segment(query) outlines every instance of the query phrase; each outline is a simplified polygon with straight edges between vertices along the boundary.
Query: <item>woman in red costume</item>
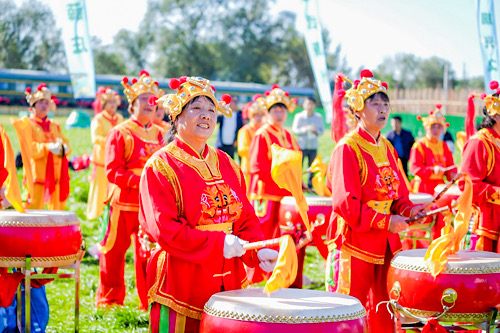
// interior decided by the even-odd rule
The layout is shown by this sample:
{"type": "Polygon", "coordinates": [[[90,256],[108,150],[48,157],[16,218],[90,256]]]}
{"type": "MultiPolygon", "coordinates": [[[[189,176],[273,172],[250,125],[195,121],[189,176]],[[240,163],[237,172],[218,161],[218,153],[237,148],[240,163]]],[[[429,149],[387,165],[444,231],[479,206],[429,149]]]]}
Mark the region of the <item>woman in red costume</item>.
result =
{"type": "Polygon", "coordinates": [[[416,176],[412,181],[412,192],[434,194],[436,186],[444,183],[444,176],[450,181],[457,173],[452,154],[447,145],[444,141],[440,139],[443,132],[449,125],[445,120],[440,111],[442,105],[438,104],[435,110],[430,111],[428,117],[417,116],[417,120],[422,120],[425,131],[425,136],[415,142],[410,153],[409,166],[410,172],[416,176]]]}
{"type": "Polygon", "coordinates": [[[158,83],[153,80],[146,71],[141,71],[139,80],[133,79],[130,85],[127,78],[123,79],[124,92],[128,99],[130,118],[112,129],[107,136],[105,151],[105,170],[110,185],[108,193],[109,213],[105,237],[99,244],[100,255],[100,279],[96,294],[96,305],[100,307],[114,304],[123,305],[126,289],[124,280],[125,258],[126,251],[130,247],[132,235],[134,242],[134,258],[136,278],[136,285],[140,301],[140,309],[147,310],[146,267],[148,252],[144,250],[138,240],[139,222],[139,186],[140,176],[145,165],[150,156],[162,146],[163,139],[162,130],[152,123],[153,115],[157,108],[148,104],[149,97],[159,95],[158,83]]]}
{"type": "Polygon", "coordinates": [[[90,179],[90,185],[86,216],[90,220],[98,218],[102,214],[106,197],[108,182],[106,176],[104,167],[105,155],[105,145],[107,135],[112,128],[123,121],[123,116],[116,111],[120,103],[120,97],[117,92],[108,87],[100,87],[96,95],[96,99],[93,104],[96,114],[93,119],[91,125],[91,136],[94,147],[91,160],[93,165],[92,172],[90,179]]]}
{"type": "Polygon", "coordinates": [[[484,117],[480,125],[480,130],[474,134],[474,115],[475,111],[473,102],[474,94],[469,99],[469,107],[466,119],[466,131],[468,139],[464,148],[461,165],[461,171],[469,175],[473,184],[473,203],[479,211],[479,216],[473,231],[478,237],[475,249],[500,253],[498,245],[498,240],[500,233],[500,101],[499,96],[500,90],[497,81],[491,81],[490,88],[495,91],[492,95],[481,94],[486,104],[483,110],[484,117]]]}
{"type": "MultiPolygon", "coordinates": [[[[340,74],[337,78],[340,88],[335,93],[340,98],[347,97],[347,102],[358,121],[358,127],[344,136],[338,143],[333,152],[330,161],[333,210],[327,234],[327,238],[330,252],[327,260],[326,285],[328,290],[357,297],[368,310],[369,332],[395,332],[394,322],[387,311],[375,312],[377,303],[390,300],[386,287],[386,278],[391,259],[401,248],[399,232],[406,230],[408,218],[416,214],[422,207],[413,205],[409,199],[409,193],[398,167],[398,156],[391,143],[381,136],[380,130],[385,127],[391,110],[387,93],[387,83],[374,79],[370,70],[362,70],[361,79],[355,81],[347,92],[341,89],[341,81],[348,80],[340,74]]],[[[342,114],[341,103],[336,103],[338,107],[337,114],[342,114]]]]}
{"type": "Polygon", "coordinates": [[[30,87],[24,91],[32,112],[30,119],[26,117],[12,121],[19,139],[25,173],[25,183],[29,193],[27,209],[43,209],[46,203],[49,210],[64,210],[66,201],[69,195],[69,172],[67,156],[70,152],[69,143],[62,133],[59,124],[48,117],[49,111],[56,108],[56,98],[43,82],[33,94],[30,87]]]}
{"type": "Polygon", "coordinates": [[[216,126],[217,112],[221,112],[226,116],[231,116],[230,96],[224,94],[219,102],[214,95],[215,91],[208,80],[200,77],[183,77],[170,80],[170,87],[178,91],[174,94],[169,94],[157,100],[153,98],[149,102],[153,104],[162,103],[173,120],[172,127],[167,134],[167,145],[155,154],[148,162],[141,177],[140,190],[140,222],[144,232],[159,246],[154,251],[148,264],[148,277],[151,332],[198,332],[204,305],[215,292],[244,288],[248,285],[243,263],[252,267],[258,265],[265,271],[272,271],[278,252],[268,249],[245,251],[241,245],[248,241],[257,241],[263,239],[254,210],[246,197],[245,181],[241,170],[227,154],[206,144],[216,126]]]}
{"type": "Polygon", "coordinates": [[[246,109],[246,114],[248,115],[249,123],[245,125],[238,131],[237,144],[238,155],[240,156],[241,163],[241,167],[248,189],[250,182],[250,170],[249,151],[253,138],[255,135],[257,130],[262,126],[267,110],[267,106],[264,98],[259,93],[253,97],[253,101],[249,103],[248,107],[246,109]]]}

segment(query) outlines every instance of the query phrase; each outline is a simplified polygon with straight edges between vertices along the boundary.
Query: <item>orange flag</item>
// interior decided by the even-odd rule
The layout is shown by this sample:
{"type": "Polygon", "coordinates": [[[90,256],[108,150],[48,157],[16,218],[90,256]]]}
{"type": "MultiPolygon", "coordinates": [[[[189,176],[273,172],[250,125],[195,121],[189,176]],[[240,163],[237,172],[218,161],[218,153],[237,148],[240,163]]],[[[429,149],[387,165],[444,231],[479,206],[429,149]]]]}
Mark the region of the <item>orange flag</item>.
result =
{"type": "Polygon", "coordinates": [[[5,181],[4,185],[6,189],[5,196],[10,203],[17,211],[21,212],[25,212],[22,203],[20,188],[18,182],[17,178],[17,174],[15,162],[15,156],[9,139],[3,127],[0,124],[0,133],[1,143],[3,146],[5,154],[5,162],[4,160],[5,167],[8,172],[8,175],[5,181]]]}
{"type": "Polygon", "coordinates": [[[302,152],[283,148],[274,143],[271,146],[272,163],[271,170],[271,176],[278,186],[291,192],[296,201],[298,210],[307,229],[308,237],[311,237],[311,226],[308,217],[307,212],[309,208],[302,190],[302,152]]]}
{"type": "Polygon", "coordinates": [[[295,244],[290,235],[283,235],[280,240],[280,248],[275,268],[271,276],[265,285],[264,290],[268,295],[280,288],[288,288],[294,281],[297,275],[298,266],[298,262],[295,244]]]}
{"type": "Polygon", "coordinates": [[[20,119],[11,118],[11,122],[15,128],[17,136],[19,141],[24,169],[24,180],[28,189],[28,192],[31,198],[34,195],[33,178],[31,166],[32,154],[32,136],[30,120],[27,116],[20,119]]]}
{"type": "Polygon", "coordinates": [[[312,184],[313,188],[318,195],[323,196],[330,197],[332,194],[328,188],[325,183],[325,178],[328,166],[322,161],[320,153],[318,154],[311,164],[310,170],[314,175],[312,179],[312,184]]]}
{"type": "Polygon", "coordinates": [[[404,168],[401,159],[398,158],[398,168],[400,172],[402,175],[404,182],[406,185],[409,192],[412,192],[412,188],[408,179],[407,176],[406,171],[405,173],[404,168]]]}
{"type": "Polygon", "coordinates": [[[454,228],[451,227],[451,215],[447,216],[446,220],[446,225],[442,230],[442,235],[431,243],[424,258],[430,271],[432,276],[435,277],[445,269],[448,261],[448,256],[457,252],[460,248],[461,243],[466,234],[467,234],[472,213],[472,183],[469,175],[464,173],[465,186],[464,190],[458,199],[457,212],[454,223],[454,228]]]}

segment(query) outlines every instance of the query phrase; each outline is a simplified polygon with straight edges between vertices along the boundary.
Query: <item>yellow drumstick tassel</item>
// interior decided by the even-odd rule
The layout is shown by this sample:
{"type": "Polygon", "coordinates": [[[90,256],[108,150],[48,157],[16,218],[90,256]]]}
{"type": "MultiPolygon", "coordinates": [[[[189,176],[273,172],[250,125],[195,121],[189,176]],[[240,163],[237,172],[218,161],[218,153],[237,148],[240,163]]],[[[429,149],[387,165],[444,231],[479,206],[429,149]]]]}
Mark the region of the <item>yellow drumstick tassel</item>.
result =
{"type": "Polygon", "coordinates": [[[294,242],[290,235],[283,235],[280,240],[280,248],[276,265],[272,274],[265,286],[264,290],[268,295],[273,292],[278,290],[280,288],[288,288],[294,281],[297,275],[298,265],[297,253],[294,242]]]}

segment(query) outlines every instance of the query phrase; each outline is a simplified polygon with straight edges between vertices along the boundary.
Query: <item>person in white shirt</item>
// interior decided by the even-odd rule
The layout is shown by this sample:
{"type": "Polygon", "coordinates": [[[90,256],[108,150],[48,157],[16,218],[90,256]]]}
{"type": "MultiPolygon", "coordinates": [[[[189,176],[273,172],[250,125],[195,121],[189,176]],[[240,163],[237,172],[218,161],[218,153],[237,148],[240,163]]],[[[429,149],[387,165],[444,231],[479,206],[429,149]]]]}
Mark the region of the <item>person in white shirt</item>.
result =
{"type": "MultiPolygon", "coordinates": [[[[292,128],[292,132],[296,135],[299,146],[303,153],[303,159],[308,158],[308,167],[310,167],[317,154],[318,146],[318,138],[324,131],[324,124],[322,115],[314,111],[316,104],[314,97],[307,97],[304,102],[303,105],[304,110],[295,115],[292,128]]],[[[308,187],[312,189],[312,180],[313,174],[309,172],[308,187]]]]}

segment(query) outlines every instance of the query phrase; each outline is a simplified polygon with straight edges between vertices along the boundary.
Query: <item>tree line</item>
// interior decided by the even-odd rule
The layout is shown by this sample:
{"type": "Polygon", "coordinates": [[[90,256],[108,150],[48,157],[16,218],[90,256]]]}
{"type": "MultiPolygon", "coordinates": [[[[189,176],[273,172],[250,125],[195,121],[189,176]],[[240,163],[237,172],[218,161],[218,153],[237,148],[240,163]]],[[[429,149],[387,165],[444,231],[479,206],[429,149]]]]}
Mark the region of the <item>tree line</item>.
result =
{"type": "MultiPolygon", "coordinates": [[[[290,11],[272,12],[271,7],[273,0],[148,0],[146,12],[137,31],[122,29],[114,37],[111,45],[104,45],[97,35],[91,37],[96,74],[136,75],[142,69],[148,69],[153,76],[168,78],[186,74],[199,75],[214,80],[261,83],[311,87],[315,87],[314,78],[303,37],[296,27],[297,16],[290,11]]],[[[0,67],[66,72],[66,61],[60,32],[56,28],[56,20],[49,6],[39,1],[25,1],[18,7],[14,0],[0,0],[0,67]]],[[[401,53],[387,58],[374,70],[375,75],[389,82],[391,87],[410,88],[433,88],[442,86],[444,65],[448,64],[449,87],[481,88],[482,78],[458,81],[449,61],[436,57],[424,59],[408,54],[401,53]]],[[[351,68],[346,57],[342,52],[341,45],[333,46],[328,30],[324,30],[323,35],[328,69],[332,86],[336,73],[343,72],[349,77],[356,76],[360,70],[351,68]]]]}

